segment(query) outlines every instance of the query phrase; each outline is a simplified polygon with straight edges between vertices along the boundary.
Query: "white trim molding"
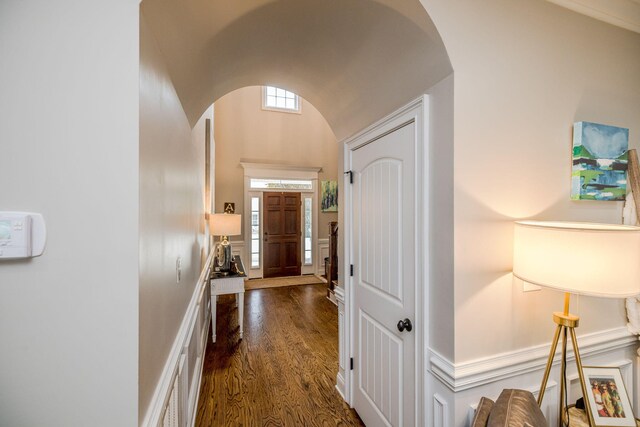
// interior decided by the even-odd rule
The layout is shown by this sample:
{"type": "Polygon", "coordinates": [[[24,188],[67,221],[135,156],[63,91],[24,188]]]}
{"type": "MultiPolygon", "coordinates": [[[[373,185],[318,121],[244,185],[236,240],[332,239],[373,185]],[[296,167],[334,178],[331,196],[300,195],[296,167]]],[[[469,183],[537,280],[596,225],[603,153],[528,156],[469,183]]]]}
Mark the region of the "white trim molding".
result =
{"type": "MultiPolygon", "coordinates": [[[[544,344],[527,348],[460,363],[453,363],[433,350],[429,351],[429,360],[432,373],[453,392],[457,392],[481,386],[497,381],[521,375],[544,368],[548,359],[550,344],[544,344]]],[[[637,337],[629,332],[626,327],[596,332],[578,337],[581,358],[583,359],[637,344],[637,337]]],[[[575,357],[571,349],[566,357],[570,363],[575,357]]],[[[556,355],[554,365],[560,363],[560,358],[556,355]]]]}
{"type": "Polygon", "coordinates": [[[162,425],[181,426],[187,425],[193,426],[195,422],[197,405],[209,327],[210,323],[210,311],[207,306],[209,303],[208,282],[214,251],[210,251],[197,282],[192,296],[173,344],[159,381],[152,397],[151,403],[142,423],[141,427],[157,427],[162,425]],[[187,374],[190,370],[187,366],[190,355],[195,362],[192,378],[187,378],[187,374]],[[191,346],[193,339],[197,340],[196,346],[191,346]],[[190,381],[192,385],[189,390],[188,385],[190,381]]]}
{"type": "MultiPolygon", "coordinates": [[[[339,333],[339,340],[338,344],[339,350],[339,366],[336,383],[336,388],[345,402],[347,397],[346,390],[346,366],[348,366],[347,358],[351,357],[345,353],[345,344],[344,335],[339,333]]],[[[338,308],[338,328],[340,332],[345,326],[345,293],[343,287],[337,286],[334,290],[334,292],[338,308]]]]}
{"type": "Polygon", "coordinates": [[[246,269],[249,264],[250,266],[250,256],[249,258],[245,258],[245,241],[243,240],[236,240],[238,241],[231,240],[230,243],[232,247],[232,255],[235,256],[237,255],[240,256],[246,269]]]}
{"type": "Polygon", "coordinates": [[[317,261],[316,260],[317,269],[316,273],[322,276],[325,272],[325,263],[324,259],[329,256],[329,238],[318,238],[317,241],[317,247],[316,251],[317,261]]]}
{"type": "Polygon", "coordinates": [[[433,427],[449,427],[448,412],[448,405],[447,401],[437,393],[433,395],[433,405],[434,409],[433,414],[433,427]]]}
{"type": "Polygon", "coordinates": [[[613,1],[609,0],[546,0],[550,2],[573,11],[616,26],[638,33],[640,33],[640,0],[617,0],[613,1]]]}
{"type": "Polygon", "coordinates": [[[258,163],[245,161],[241,159],[240,164],[245,171],[245,175],[255,178],[278,178],[282,179],[287,178],[294,178],[317,179],[318,173],[322,171],[322,167],[292,165],[286,164],[264,163],[258,163]]]}

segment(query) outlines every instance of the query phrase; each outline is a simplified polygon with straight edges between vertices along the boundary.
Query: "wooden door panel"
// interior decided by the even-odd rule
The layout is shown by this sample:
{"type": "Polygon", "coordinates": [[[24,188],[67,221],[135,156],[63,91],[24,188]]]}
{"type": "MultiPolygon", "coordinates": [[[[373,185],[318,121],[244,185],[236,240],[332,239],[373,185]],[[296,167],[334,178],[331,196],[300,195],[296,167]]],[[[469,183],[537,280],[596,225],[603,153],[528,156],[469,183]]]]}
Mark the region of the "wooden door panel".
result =
{"type": "Polygon", "coordinates": [[[288,208],[284,210],[284,220],[283,222],[284,230],[283,234],[290,236],[294,236],[299,235],[300,231],[299,225],[300,221],[299,217],[300,213],[299,209],[292,209],[288,208]]]}
{"type": "Polygon", "coordinates": [[[300,198],[300,194],[298,193],[291,193],[291,195],[285,194],[283,198],[284,200],[284,205],[288,207],[292,206],[297,208],[299,206],[300,198]]]}
{"type": "Polygon", "coordinates": [[[265,226],[265,231],[268,236],[273,236],[277,237],[283,234],[283,230],[282,221],[283,216],[280,209],[274,210],[269,209],[265,211],[266,215],[265,226]]]}
{"type": "Polygon", "coordinates": [[[283,193],[267,192],[263,194],[265,232],[264,237],[264,260],[263,273],[264,277],[271,277],[297,275],[301,275],[301,258],[300,254],[301,246],[301,197],[300,193],[283,193]]]}
{"type": "Polygon", "coordinates": [[[264,193],[263,197],[264,197],[265,202],[264,202],[266,207],[280,208],[280,207],[282,200],[280,193],[264,193]]]}
{"type": "Polygon", "coordinates": [[[298,245],[296,241],[291,241],[287,242],[283,242],[281,246],[284,250],[284,261],[285,259],[284,265],[289,267],[292,266],[297,266],[299,254],[298,253],[298,245]]]}

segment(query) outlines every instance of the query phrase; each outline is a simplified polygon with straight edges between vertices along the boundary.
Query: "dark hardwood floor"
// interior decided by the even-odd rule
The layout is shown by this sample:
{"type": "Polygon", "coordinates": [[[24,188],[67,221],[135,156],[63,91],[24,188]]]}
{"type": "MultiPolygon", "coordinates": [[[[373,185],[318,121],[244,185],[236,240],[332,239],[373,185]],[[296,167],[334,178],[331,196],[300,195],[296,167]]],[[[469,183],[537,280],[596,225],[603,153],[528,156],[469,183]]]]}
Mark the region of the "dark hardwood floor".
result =
{"type": "Polygon", "coordinates": [[[337,308],[326,299],[326,284],[253,290],[245,292],[244,340],[239,340],[237,310],[233,308],[234,295],[221,296],[218,303],[217,340],[215,344],[209,339],[205,357],[196,426],[363,426],[356,413],[345,404],[335,388],[338,354],[337,308]]]}

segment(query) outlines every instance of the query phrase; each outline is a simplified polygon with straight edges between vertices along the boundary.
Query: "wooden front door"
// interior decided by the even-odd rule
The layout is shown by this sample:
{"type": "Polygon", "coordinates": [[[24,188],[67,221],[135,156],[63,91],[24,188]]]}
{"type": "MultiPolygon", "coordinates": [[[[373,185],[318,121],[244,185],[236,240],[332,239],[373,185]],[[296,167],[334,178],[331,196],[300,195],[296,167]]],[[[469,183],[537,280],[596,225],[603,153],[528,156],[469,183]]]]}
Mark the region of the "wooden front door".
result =
{"type": "Polygon", "coordinates": [[[264,277],[292,276],[301,274],[301,194],[286,192],[263,192],[264,229],[263,239],[264,257],[264,266],[263,273],[264,277]]]}

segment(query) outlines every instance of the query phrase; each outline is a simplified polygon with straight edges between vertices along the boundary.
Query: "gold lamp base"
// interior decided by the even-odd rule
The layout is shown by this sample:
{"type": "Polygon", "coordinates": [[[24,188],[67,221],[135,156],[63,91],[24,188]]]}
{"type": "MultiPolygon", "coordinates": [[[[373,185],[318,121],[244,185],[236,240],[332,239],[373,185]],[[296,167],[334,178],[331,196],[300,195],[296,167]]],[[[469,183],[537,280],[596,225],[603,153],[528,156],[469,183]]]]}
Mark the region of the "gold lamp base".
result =
{"type": "Polygon", "coordinates": [[[572,343],[585,406],[585,411],[588,415],[589,423],[591,427],[595,425],[589,406],[586,383],[583,375],[582,364],[579,352],[575,330],[579,324],[579,317],[568,313],[570,293],[565,293],[565,312],[553,312],[553,319],[557,326],[546,367],[537,401],[540,407],[543,400],[546,387],[552,366],[560,336],[562,333],[562,345],[560,385],[560,399],[558,425],[562,427],[563,423],[563,417],[565,410],[565,378],[567,354],[567,332],[571,337],[572,343]]]}

